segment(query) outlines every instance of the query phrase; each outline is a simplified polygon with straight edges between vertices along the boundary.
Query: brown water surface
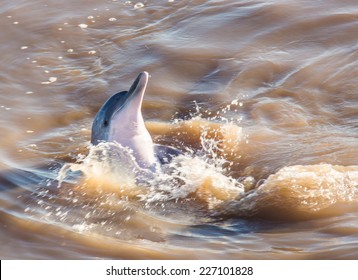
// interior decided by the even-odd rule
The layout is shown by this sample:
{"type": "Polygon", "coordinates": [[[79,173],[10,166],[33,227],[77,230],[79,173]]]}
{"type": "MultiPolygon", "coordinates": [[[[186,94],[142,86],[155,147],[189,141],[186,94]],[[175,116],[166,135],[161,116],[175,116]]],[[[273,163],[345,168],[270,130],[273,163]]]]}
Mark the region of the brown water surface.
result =
{"type": "Polygon", "coordinates": [[[0,242],[2,259],[93,259],[97,258],[154,259],[358,259],[358,3],[353,0],[331,0],[311,1],[275,0],[267,1],[147,0],[140,5],[135,1],[111,0],[16,0],[0,2],[0,242]],[[91,124],[98,109],[111,94],[127,89],[140,71],[148,71],[151,75],[143,107],[146,124],[155,142],[174,146],[185,152],[159,173],[140,181],[133,171],[135,163],[127,152],[113,144],[89,145],[91,124]]]}

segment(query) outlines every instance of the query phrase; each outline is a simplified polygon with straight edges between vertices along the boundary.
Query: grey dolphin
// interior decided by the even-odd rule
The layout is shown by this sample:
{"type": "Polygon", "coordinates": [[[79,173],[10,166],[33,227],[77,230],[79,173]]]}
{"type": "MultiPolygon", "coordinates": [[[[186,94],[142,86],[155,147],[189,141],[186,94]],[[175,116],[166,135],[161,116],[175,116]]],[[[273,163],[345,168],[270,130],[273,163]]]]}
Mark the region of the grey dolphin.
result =
{"type": "Polygon", "coordinates": [[[138,76],[128,91],[119,92],[110,97],[99,110],[93,122],[92,129],[91,144],[96,145],[101,142],[116,142],[131,149],[136,160],[139,166],[143,168],[147,168],[151,169],[155,167],[157,163],[167,163],[175,156],[182,152],[174,148],[160,145],[154,144],[150,135],[145,126],[141,110],[143,100],[149,77],[148,72],[141,72],[138,76]]]}

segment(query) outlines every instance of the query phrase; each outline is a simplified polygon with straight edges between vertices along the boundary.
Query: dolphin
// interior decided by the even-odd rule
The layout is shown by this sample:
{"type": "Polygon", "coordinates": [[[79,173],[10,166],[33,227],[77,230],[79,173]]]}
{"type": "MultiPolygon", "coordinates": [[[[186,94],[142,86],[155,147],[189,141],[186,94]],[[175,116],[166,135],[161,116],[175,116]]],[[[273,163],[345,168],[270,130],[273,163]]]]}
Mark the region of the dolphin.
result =
{"type": "Polygon", "coordinates": [[[103,105],[99,110],[94,119],[92,127],[91,144],[96,145],[102,142],[116,142],[123,146],[131,149],[138,165],[142,168],[155,170],[156,166],[170,162],[173,157],[182,153],[173,147],[154,144],[152,139],[145,125],[141,110],[142,104],[149,78],[149,74],[145,72],[140,73],[131,86],[128,91],[122,91],[111,96],[103,105]]]}

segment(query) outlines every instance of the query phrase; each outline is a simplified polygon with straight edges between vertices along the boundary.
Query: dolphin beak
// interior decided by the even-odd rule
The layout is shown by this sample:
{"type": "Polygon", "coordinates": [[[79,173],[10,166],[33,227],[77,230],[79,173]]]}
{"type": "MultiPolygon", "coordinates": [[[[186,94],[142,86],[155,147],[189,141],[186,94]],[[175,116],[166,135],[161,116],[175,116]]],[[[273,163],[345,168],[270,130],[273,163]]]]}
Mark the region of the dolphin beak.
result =
{"type": "Polygon", "coordinates": [[[147,85],[149,79],[149,75],[147,72],[143,72],[138,75],[138,76],[128,91],[129,98],[133,106],[140,110],[144,96],[147,85]]]}

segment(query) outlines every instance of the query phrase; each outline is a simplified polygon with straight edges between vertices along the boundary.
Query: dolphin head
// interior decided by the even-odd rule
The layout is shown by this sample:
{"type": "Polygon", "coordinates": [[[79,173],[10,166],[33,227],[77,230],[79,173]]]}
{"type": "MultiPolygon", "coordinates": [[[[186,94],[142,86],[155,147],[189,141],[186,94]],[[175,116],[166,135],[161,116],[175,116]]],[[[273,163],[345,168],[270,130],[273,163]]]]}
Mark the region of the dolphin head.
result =
{"type": "Polygon", "coordinates": [[[154,164],[156,161],[152,139],[145,126],[141,111],[142,103],[149,77],[148,72],[141,72],[138,76],[128,91],[120,92],[111,96],[99,110],[93,122],[92,129],[91,144],[96,145],[101,142],[116,142],[133,150],[133,153],[139,165],[143,167],[148,167],[154,164]]]}

